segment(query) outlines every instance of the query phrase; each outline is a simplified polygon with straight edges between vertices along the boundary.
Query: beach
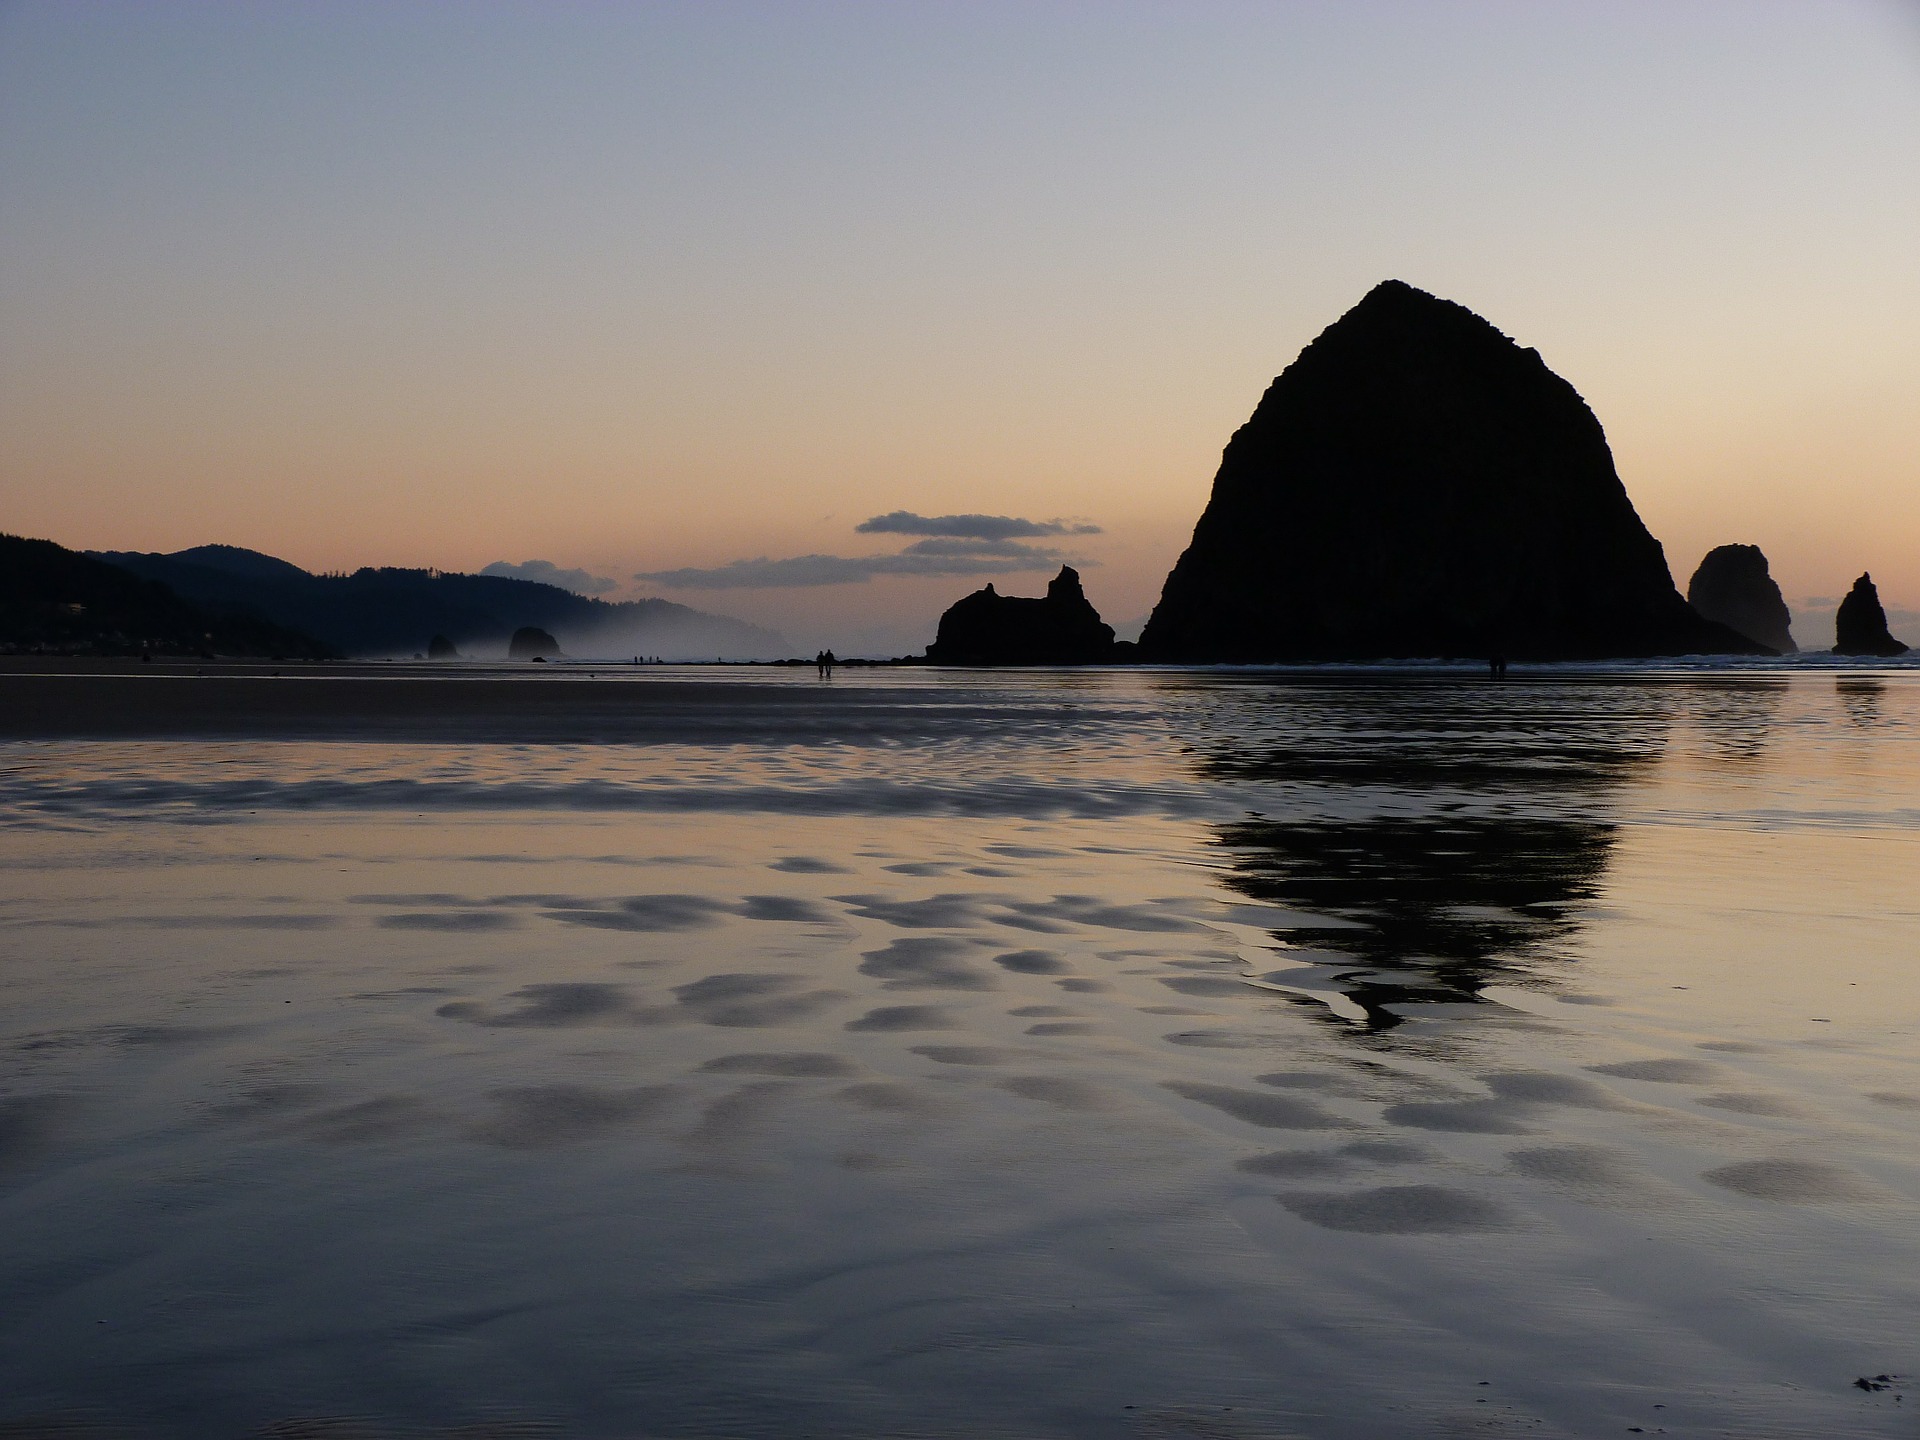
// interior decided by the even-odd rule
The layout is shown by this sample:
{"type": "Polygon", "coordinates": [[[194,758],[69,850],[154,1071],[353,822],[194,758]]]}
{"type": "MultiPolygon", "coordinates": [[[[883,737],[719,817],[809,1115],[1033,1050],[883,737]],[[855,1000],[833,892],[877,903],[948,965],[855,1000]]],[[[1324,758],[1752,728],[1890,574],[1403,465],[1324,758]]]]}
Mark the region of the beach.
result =
{"type": "Polygon", "coordinates": [[[8,992],[0,1044],[0,1433],[679,1436],[1911,1435],[1903,1394],[1920,1286],[1920,898],[1920,674],[1912,664],[1545,667],[1491,683],[1481,669],[846,671],[713,667],[163,664],[10,660],[0,672],[0,951],[8,992]]]}

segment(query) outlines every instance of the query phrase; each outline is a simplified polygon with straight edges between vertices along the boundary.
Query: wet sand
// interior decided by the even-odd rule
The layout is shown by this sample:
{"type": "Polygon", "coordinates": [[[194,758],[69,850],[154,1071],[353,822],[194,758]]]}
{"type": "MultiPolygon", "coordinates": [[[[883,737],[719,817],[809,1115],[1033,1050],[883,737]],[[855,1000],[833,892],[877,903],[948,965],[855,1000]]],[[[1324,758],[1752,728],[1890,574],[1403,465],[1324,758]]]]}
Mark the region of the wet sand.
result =
{"type": "Polygon", "coordinates": [[[16,660],[0,672],[0,951],[8,992],[0,1052],[0,1424],[168,1436],[249,1435],[304,1422],[317,1434],[1306,1436],[1911,1434],[1900,1376],[1911,1370],[1920,1237],[1920,899],[1920,680],[1913,671],[1563,674],[1492,684],[1457,675],[986,674],[774,671],[378,667],[103,674],[16,660]]]}

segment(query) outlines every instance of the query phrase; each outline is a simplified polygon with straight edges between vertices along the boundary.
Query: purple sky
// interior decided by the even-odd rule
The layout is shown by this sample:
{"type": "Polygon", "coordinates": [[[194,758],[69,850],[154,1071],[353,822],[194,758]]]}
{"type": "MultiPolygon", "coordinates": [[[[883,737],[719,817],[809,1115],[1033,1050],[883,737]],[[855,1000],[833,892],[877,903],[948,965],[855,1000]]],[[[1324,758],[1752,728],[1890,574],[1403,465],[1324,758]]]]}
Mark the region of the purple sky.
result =
{"type": "Polygon", "coordinates": [[[1392,275],[1476,308],[1576,384],[1607,426],[1625,481],[1682,582],[1706,547],[1735,540],[1762,544],[1791,600],[1836,596],[1869,567],[1893,607],[1920,608],[1920,18],[1896,3],[1087,3],[109,4],[64,1],[0,5],[0,527],[91,549],[246,544],[315,568],[534,562],[778,626],[809,647],[917,649],[942,605],[984,580],[1033,594],[1067,555],[1110,620],[1144,616],[1203,503],[1221,447],[1280,367],[1373,283],[1392,275]],[[1030,520],[1023,535],[859,527],[892,513],[1030,520]]]}

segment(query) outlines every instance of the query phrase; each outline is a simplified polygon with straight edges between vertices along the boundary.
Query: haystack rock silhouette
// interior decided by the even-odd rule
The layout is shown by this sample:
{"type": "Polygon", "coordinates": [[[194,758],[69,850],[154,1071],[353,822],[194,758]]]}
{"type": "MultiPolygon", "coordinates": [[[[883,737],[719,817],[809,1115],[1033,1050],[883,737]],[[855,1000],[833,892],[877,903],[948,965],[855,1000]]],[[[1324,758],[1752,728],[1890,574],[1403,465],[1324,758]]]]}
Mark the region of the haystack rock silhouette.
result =
{"type": "Polygon", "coordinates": [[[1638,518],[1616,472],[1601,426],[1572,386],[1474,312],[1396,281],[1387,281],[1317,337],[1276,380],[1226,448],[1212,496],[1141,637],[1142,659],[1246,663],[1487,656],[1545,660],[1711,653],[1769,653],[1767,648],[1694,612],[1676,591],[1661,548],[1638,518]]]}
{"type": "Polygon", "coordinates": [[[460,652],[454,642],[443,634],[435,633],[429,641],[426,653],[429,660],[443,660],[460,658],[460,652]]]}
{"type": "Polygon", "coordinates": [[[508,649],[509,659],[546,659],[560,656],[562,652],[556,639],[544,629],[532,626],[525,626],[515,630],[510,639],[508,649]]]}
{"type": "Polygon", "coordinates": [[[1772,580],[1765,555],[1756,545],[1730,544],[1716,547],[1703,558],[1688,584],[1687,600],[1705,618],[1726,625],[1750,639],[1783,654],[1796,653],[1798,648],[1790,633],[1790,612],[1776,583],[1772,580]]]}
{"type": "Polygon", "coordinates": [[[926,657],[931,662],[964,665],[1021,664],[1087,664],[1116,659],[1114,634],[1084,595],[1077,571],[1064,565],[1042,599],[998,595],[991,583],[953,604],[940,618],[935,642],[927,648],[926,657]]]}
{"type": "Polygon", "coordinates": [[[1907,653],[1908,647],[1891,636],[1881,602],[1869,574],[1863,573],[1854,583],[1848,595],[1842,600],[1836,615],[1836,643],[1832,653],[1843,655],[1889,657],[1907,653]]]}

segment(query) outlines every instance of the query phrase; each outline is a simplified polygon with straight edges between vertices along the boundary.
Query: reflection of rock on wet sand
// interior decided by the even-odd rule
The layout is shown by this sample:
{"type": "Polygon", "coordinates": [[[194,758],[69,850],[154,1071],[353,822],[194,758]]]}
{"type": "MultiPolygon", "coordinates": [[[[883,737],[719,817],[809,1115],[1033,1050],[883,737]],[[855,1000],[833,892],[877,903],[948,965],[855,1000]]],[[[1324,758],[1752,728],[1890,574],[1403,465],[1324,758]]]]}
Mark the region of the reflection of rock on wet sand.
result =
{"type": "Polygon", "coordinates": [[[1843,676],[1836,679],[1836,693],[1850,722],[1859,728],[1871,728],[1880,723],[1882,702],[1885,689],[1884,682],[1874,677],[1864,676],[1843,676]]]}
{"type": "Polygon", "coordinates": [[[1650,765],[1663,748],[1667,717],[1656,710],[1621,715],[1605,726],[1567,724],[1552,686],[1526,693],[1504,689],[1496,701],[1473,699],[1463,687],[1425,687],[1406,685],[1406,725],[1391,731],[1360,728],[1349,693],[1336,686],[1301,693],[1283,718],[1286,738],[1225,744],[1201,763],[1208,776],[1283,786],[1289,815],[1258,815],[1218,827],[1218,843],[1230,852],[1225,883],[1255,901],[1347,922],[1340,928],[1280,927],[1275,937],[1310,948],[1319,962],[1330,950],[1364,968],[1337,974],[1340,991],[1363,1010],[1372,1032],[1402,1024],[1407,1005],[1474,1001],[1488,983],[1513,980],[1526,961],[1563,949],[1580,929],[1580,908],[1598,898],[1616,836],[1612,798],[1650,765]]]}
{"type": "Polygon", "coordinates": [[[1748,676],[1695,678],[1679,693],[1691,733],[1712,759],[1733,764],[1752,764],[1763,759],[1778,723],[1780,708],[1791,687],[1785,678],[1748,676]]]}
{"type": "Polygon", "coordinates": [[[1400,1023],[1388,1004],[1471,1000],[1483,986],[1524,956],[1572,937],[1580,923],[1572,908],[1597,896],[1613,838],[1613,826],[1602,822],[1480,817],[1437,817],[1287,825],[1254,821],[1223,828],[1222,841],[1238,850],[1230,883],[1254,899],[1358,922],[1359,929],[1282,931],[1283,937],[1352,955],[1361,964],[1417,973],[1403,980],[1355,978],[1348,993],[1377,1029],[1400,1023]]]}
{"type": "MultiPolygon", "coordinates": [[[[1856,947],[1837,929],[1828,955],[1777,937],[1833,1025],[1785,1013],[1762,964],[1782,924],[1771,886],[1751,905],[1744,813],[1777,825],[1807,774],[1843,776],[1881,827],[1836,849],[1828,815],[1806,851],[1897,877],[1910,777],[1907,677],[1886,675],[1881,725],[1855,730],[1829,675],[1642,679],[1164,676],[1142,669],[1106,681],[862,676],[819,713],[813,750],[748,705],[694,747],[112,746],[14,775],[15,860],[33,859],[0,937],[23,985],[0,1105],[0,1181],[13,1231],[6,1369],[147,1434],[157,1407],[307,1392],[374,1433],[438,1433],[494,1415],[550,1433],[923,1433],[1197,1435],[1467,1433],[1651,1433],[1683,1410],[1714,1433],[1879,1434],[1847,1379],[1897,1371],[1913,1228],[1908,1143],[1920,1097],[1881,997],[1846,1012],[1856,947]],[[1475,999],[1514,976],[1570,1003],[1547,1021],[1475,999]],[[1713,897],[1703,924],[1665,911],[1680,888],[1713,897]],[[1302,980],[1253,981],[1291,960],[1302,980]]],[[[1900,975],[1911,937],[1900,913],[1851,935],[1881,974],[1900,975]]],[[[718,707],[712,681],[626,685],[622,705],[718,707]]],[[[1784,897],[1798,915],[1837,918],[1819,862],[1784,897]]],[[[1795,831],[1765,832],[1783,864],[1795,831]]]]}

